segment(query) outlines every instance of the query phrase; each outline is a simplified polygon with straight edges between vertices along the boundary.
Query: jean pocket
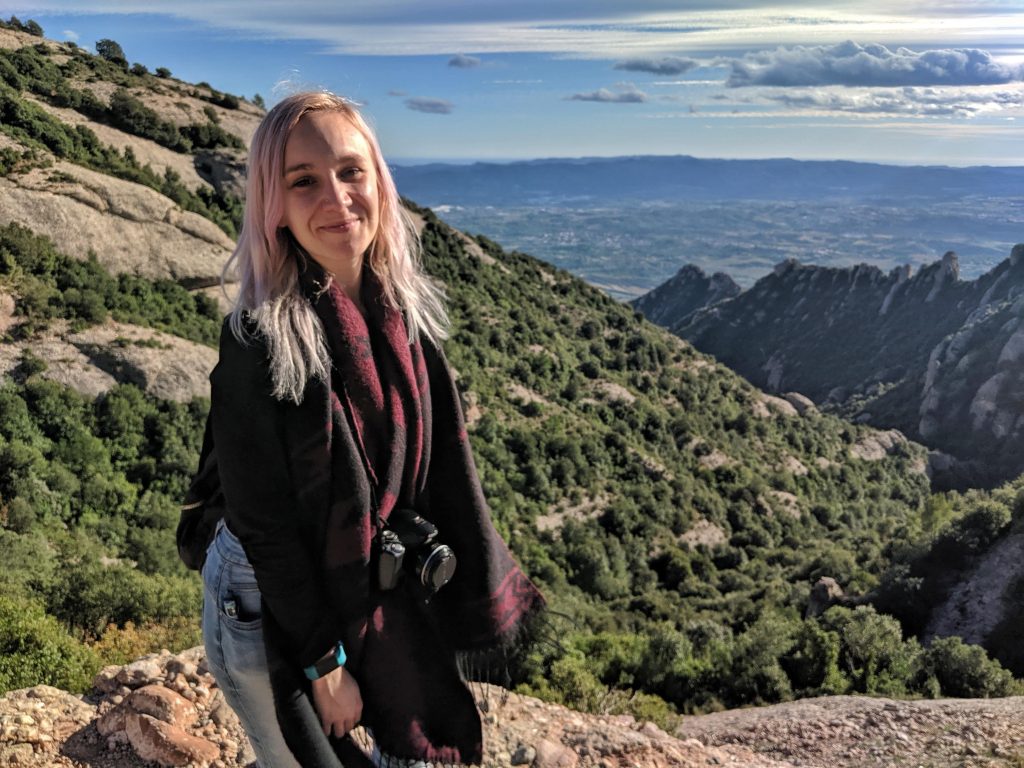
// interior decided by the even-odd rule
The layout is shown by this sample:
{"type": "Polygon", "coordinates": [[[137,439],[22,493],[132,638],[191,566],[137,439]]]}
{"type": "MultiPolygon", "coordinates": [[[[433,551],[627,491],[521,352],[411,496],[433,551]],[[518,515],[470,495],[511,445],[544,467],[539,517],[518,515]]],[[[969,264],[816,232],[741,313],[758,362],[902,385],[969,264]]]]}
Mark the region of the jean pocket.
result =
{"type": "Polygon", "coordinates": [[[259,630],[263,623],[263,618],[260,603],[259,587],[253,581],[239,582],[227,581],[220,603],[220,610],[224,621],[233,627],[245,630],[259,630]]]}

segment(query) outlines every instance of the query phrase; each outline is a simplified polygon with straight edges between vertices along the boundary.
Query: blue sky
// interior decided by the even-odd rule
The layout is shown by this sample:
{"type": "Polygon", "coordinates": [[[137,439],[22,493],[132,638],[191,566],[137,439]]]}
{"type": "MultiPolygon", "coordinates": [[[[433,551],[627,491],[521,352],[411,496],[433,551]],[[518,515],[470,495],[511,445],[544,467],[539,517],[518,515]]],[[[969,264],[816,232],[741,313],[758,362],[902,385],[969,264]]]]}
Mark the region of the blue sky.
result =
{"type": "Polygon", "coordinates": [[[655,0],[519,0],[513,4],[480,0],[177,0],[43,1],[7,4],[1,15],[36,19],[52,39],[71,40],[91,49],[98,38],[118,40],[130,61],[169,68],[178,77],[249,97],[259,93],[270,103],[294,87],[321,86],[363,102],[391,160],[458,160],[686,153],[701,157],[783,157],[958,165],[1024,165],[1024,4],[1020,0],[844,2],[774,5],[748,0],[715,3],[655,0]]]}

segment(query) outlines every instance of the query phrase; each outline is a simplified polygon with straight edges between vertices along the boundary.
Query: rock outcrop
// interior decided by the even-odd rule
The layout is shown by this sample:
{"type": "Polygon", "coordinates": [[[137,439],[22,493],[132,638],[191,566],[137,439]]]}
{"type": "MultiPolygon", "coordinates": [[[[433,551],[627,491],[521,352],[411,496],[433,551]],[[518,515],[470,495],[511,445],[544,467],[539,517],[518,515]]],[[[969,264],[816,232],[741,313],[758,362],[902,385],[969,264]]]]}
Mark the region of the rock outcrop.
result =
{"type": "Polygon", "coordinates": [[[71,331],[66,322],[55,322],[49,330],[31,339],[0,344],[0,376],[16,375],[24,362],[26,351],[45,366],[39,375],[69,387],[90,398],[98,397],[119,383],[132,383],[157,398],[186,402],[196,397],[209,397],[209,373],[217,362],[217,350],[147,328],[110,321],[78,332],[71,331]]]}
{"type": "MultiPolygon", "coordinates": [[[[254,755],[234,713],[228,707],[207,666],[202,647],[175,655],[164,650],[122,667],[105,667],[96,677],[92,691],[81,698],[47,686],[13,691],[0,698],[0,764],[37,768],[59,766],[102,768],[141,768],[152,765],[233,768],[252,765],[254,755]]],[[[485,729],[485,767],[502,768],[519,765],[541,768],[626,768],[632,766],[690,768],[711,765],[729,765],[747,768],[787,768],[792,763],[759,756],[749,748],[733,746],[707,747],[698,741],[670,735],[651,723],[638,722],[630,716],[589,716],[489,685],[474,685],[485,729]]],[[[360,729],[354,735],[367,749],[372,746],[367,734],[360,729]]]]}
{"type": "MultiPolygon", "coordinates": [[[[905,701],[835,696],[684,718],[672,734],[627,715],[587,715],[488,685],[474,685],[484,727],[484,768],[703,768],[716,765],[738,768],[786,768],[829,765],[838,768],[896,764],[944,766],[1013,765],[1020,748],[1020,713],[1024,698],[976,700],[905,701]]],[[[250,768],[255,757],[236,717],[212,678],[201,646],[175,655],[163,650],[127,665],[103,668],[89,693],[79,697],[45,685],[10,692],[0,698],[0,764],[30,768],[151,768],[155,766],[250,768]]],[[[372,742],[359,728],[353,736],[367,749],[372,742]]]]}
{"type": "Polygon", "coordinates": [[[51,167],[33,169],[27,173],[0,178],[0,225],[16,222],[52,239],[60,252],[84,260],[93,252],[100,263],[112,273],[128,273],[150,278],[169,278],[192,286],[213,285],[219,280],[220,270],[233,249],[233,241],[212,222],[194,213],[184,211],[170,199],[147,187],[93,171],[71,163],[57,162],[51,167]]]}

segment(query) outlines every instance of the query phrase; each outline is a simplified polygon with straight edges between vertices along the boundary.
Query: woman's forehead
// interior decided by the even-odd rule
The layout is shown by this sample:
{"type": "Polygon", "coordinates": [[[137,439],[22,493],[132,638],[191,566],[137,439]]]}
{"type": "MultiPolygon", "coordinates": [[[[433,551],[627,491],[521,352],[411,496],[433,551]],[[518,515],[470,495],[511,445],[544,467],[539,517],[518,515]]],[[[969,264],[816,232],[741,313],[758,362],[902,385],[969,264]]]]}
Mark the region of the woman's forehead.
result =
{"type": "Polygon", "coordinates": [[[309,113],[303,116],[290,132],[285,148],[285,173],[296,163],[309,161],[354,158],[369,159],[371,153],[369,145],[363,134],[347,116],[338,111],[322,111],[309,113]]]}

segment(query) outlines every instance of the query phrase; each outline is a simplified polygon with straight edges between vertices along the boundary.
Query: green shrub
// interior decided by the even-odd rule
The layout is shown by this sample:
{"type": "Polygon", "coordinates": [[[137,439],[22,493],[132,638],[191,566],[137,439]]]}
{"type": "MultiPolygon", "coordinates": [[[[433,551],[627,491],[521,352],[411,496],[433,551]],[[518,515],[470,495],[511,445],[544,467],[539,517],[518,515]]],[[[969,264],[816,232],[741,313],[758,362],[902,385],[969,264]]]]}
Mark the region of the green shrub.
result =
{"type": "Polygon", "coordinates": [[[965,644],[960,637],[935,638],[925,653],[925,666],[937,679],[943,696],[970,698],[1002,697],[1022,694],[1022,687],[1009,671],[1003,668],[998,661],[990,659],[982,647],[965,644]]]}
{"type": "Polygon", "coordinates": [[[919,644],[913,639],[904,642],[902,630],[896,618],[878,613],[872,606],[859,606],[853,609],[833,605],[821,618],[823,627],[839,635],[841,647],[838,663],[839,669],[850,682],[852,691],[871,695],[900,696],[906,695],[920,678],[922,658],[919,644]]]}
{"type": "Polygon", "coordinates": [[[42,607],[36,603],[17,597],[0,594],[0,693],[15,689],[44,684],[75,692],[85,692],[100,665],[95,653],[72,638],[56,619],[47,615],[42,607]]]}

